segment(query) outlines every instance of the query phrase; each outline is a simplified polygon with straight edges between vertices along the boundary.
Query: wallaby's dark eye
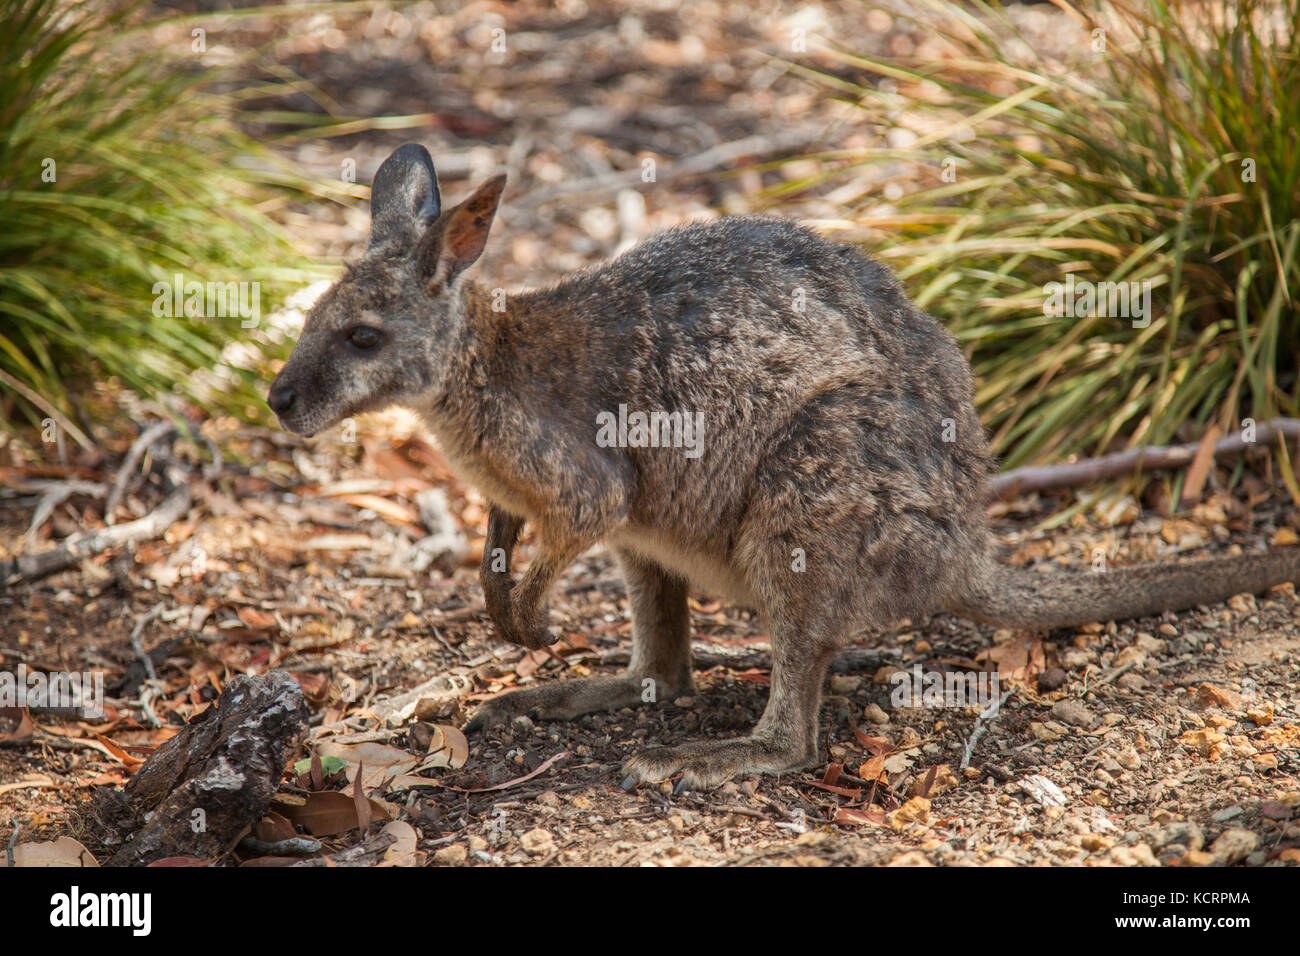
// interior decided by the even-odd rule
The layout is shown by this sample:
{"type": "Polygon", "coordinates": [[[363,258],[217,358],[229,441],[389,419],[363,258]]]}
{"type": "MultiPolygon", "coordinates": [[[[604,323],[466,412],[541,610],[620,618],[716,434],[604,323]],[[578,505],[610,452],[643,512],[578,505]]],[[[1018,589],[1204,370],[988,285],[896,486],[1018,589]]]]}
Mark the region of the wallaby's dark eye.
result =
{"type": "Polygon", "coordinates": [[[370,350],[379,344],[381,337],[379,330],[369,326],[358,326],[352,330],[349,336],[349,342],[355,347],[362,350],[370,350]]]}

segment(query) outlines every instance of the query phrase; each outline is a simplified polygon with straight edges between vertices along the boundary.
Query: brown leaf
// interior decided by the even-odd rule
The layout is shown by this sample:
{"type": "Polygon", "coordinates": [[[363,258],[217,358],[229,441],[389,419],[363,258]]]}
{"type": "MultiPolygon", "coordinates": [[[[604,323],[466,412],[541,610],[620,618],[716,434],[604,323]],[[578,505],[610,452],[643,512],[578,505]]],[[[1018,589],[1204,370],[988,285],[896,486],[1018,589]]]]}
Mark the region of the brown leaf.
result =
{"type": "Polygon", "coordinates": [[[464,766],[468,758],[469,750],[468,742],[463,732],[456,728],[448,725],[429,725],[433,732],[428,747],[428,755],[419,764],[420,769],[443,767],[458,769],[464,766]]]}
{"type": "Polygon", "coordinates": [[[278,629],[278,623],[273,614],[248,606],[239,607],[238,614],[239,618],[249,627],[256,630],[278,629]]]}
{"type": "Polygon", "coordinates": [[[268,811],[254,826],[254,836],[263,842],[272,843],[294,838],[299,836],[292,823],[283,815],[274,811],[268,811]]]}
{"type": "Polygon", "coordinates": [[[108,755],[116,759],[129,769],[134,770],[143,765],[146,760],[131,754],[118,744],[106,736],[98,734],[94,737],[108,755]]]}
{"type": "Polygon", "coordinates": [[[26,742],[34,736],[35,726],[29,712],[26,708],[22,708],[19,725],[12,733],[0,734],[0,745],[26,742]]]}
{"type": "MultiPolygon", "coordinates": [[[[338,791],[321,791],[307,794],[305,799],[297,798],[301,803],[285,801],[282,794],[276,798],[277,809],[294,824],[314,836],[331,836],[357,828],[359,824],[357,801],[354,796],[338,791]]],[[[368,800],[368,804],[372,819],[390,819],[387,810],[376,801],[368,800]]]]}
{"type": "Polygon", "coordinates": [[[368,800],[365,796],[363,789],[364,769],[364,762],[360,762],[353,784],[353,796],[360,828],[363,835],[368,831],[371,820],[371,808],[368,800]]]}
{"type": "Polygon", "coordinates": [[[1215,444],[1222,434],[1217,425],[1212,425],[1202,438],[1192,462],[1187,471],[1180,502],[1180,508],[1187,508],[1200,500],[1207,477],[1214,462],[1215,444]]]}
{"type": "Polygon", "coordinates": [[[417,851],[418,835],[410,824],[398,821],[386,823],[380,833],[395,836],[395,842],[388,847],[379,866],[418,867],[423,865],[424,855],[417,851]]]}
{"type": "Polygon", "coordinates": [[[1030,634],[1017,634],[1007,641],[980,651],[975,658],[981,661],[987,660],[996,663],[999,679],[1027,681],[1040,672],[1045,669],[1046,660],[1041,638],[1030,634]]]}
{"type": "Polygon", "coordinates": [[[838,825],[851,826],[869,825],[874,826],[887,826],[884,812],[878,811],[863,810],[842,807],[837,810],[833,823],[838,825]]]}
{"type": "Polygon", "coordinates": [[[160,859],[148,864],[148,868],[191,867],[206,867],[210,865],[210,861],[205,859],[189,856],[175,856],[160,859]]]}
{"type": "Polygon", "coordinates": [[[313,791],[320,791],[324,785],[323,765],[319,753],[314,751],[311,757],[310,768],[309,772],[313,791]]]}
{"type": "Polygon", "coordinates": [[[82,844],[72,838],[64,836],[49,842],[23,843],[14,848],[15,867],[99,867],[98,862],[82,844]]]}

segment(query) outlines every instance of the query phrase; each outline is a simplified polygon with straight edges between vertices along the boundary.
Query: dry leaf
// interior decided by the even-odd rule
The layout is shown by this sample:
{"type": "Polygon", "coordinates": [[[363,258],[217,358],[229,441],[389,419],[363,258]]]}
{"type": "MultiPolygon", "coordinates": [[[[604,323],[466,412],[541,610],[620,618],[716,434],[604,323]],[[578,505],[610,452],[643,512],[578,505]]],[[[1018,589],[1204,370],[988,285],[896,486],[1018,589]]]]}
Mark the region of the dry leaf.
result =
{"type": "Polygon", "coordinates": [[[14,848],[15,867],[99,867],[98,863],[86,848],[76,840],[65,836],[49,842],[23,843],[14,848]]]}
{"type": "Polygon", "coordinates": [[[343,761],[345,765],[344,770],[349,783],[355,782],[359,767],[363,765],[367,768],[364,772],[362,783],[367,790],[379,789],[384,786],[389,778],[405,774],[415,769],[421,762],[417,756],[396,748],[373,742],[351,745],[326,742],[316,746],[315,753],[321,757],[333,757],[343,761]]]}
{"type": "Polygon", "coordinates": [[[399,821],[386,823],[380,834],[390,834],[396,837],[396,841],[387,848],[380,866],[414,867],[423,866],[425,856],[417,850],[418,834],[409,824],[399,821]]]}
{"type": "MultiPolygon", "coordinates": [[[[340,791],[322,791],[308,794],[298,806],[281,799],[284,795],[277,796],[275,803],[279,811],[294,824],[314,836],[331,836],[358,828],[359,824],[357,801],[354,796],[340,791]]],[[[372,819],[389,820],[389,814],[385,807],[377,801],[367,800],[372,819]]]]}

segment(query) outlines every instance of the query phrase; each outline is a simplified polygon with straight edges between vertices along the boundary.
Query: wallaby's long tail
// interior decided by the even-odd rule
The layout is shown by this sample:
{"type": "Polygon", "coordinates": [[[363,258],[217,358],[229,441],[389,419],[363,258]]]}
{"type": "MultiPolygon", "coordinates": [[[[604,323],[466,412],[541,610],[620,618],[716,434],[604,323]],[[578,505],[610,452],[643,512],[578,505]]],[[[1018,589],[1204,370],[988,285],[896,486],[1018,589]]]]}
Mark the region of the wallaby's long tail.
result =
{"type": "Polygon", "coordinates": [[[1238,593],[1258,594],[1279,583],[1300,581],[1300,547],[1274,549],[1266,552],[1169,564],[1155,563],[1098,572],[1040,573],[987,560],[976,582],[962,598],[948,603],[951,613],[1003,626],[1042,630],[1088,623],[1130,619],[1221,602],[1238,593]]]}

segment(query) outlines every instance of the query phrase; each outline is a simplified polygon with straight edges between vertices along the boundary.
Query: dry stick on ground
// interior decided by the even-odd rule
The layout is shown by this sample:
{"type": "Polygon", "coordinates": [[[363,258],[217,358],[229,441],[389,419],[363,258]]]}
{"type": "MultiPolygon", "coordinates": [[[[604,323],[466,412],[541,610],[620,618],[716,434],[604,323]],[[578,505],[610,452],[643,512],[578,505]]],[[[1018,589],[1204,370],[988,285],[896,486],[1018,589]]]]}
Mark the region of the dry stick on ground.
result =
{"type": "Polygon", "coordinates": [[[79,494],[94,497],[104,497],[107,487],[101,483],[73,480],[67,481],[43,481],[30,483],[45,489],[34,511],[33,516],[24,537],[28,543],[34,541],[39,529],[52,514],[56,508],[71,497],[79,494]]]}
{"type": "MultiPolygon", "coordinates": [[[[1017,468],[997,476],[988,483],[988,498],[993,499],[1010,497],[1015,494],[1052,488],[1081,486],[1132,473],[1140,469],[1148,471],[1178,468],[1192,463],[1200,446],[1200,442],[1174,446],[1143,446],[1074,463],[1017,468]]],[[[1233,457],[1250,448],[1266,446],[1279,434],[1292,443],[1300,438],[1300,419],[1279,418],[1258,424],[1254,442],[1246,442],[1240,433],[1221,439],[1214,446],[1215,460],[1233,457]]]]}
{"type": "Polygon", "coordinates": [[[964,749],[960,769],[966,769],[969,765],[974,749],[986,730],[988,725],[1000,714],[1002,706],[1017,689],[1013,687],[987,709],[978,715],[971,735],[964,749]]]}
{"type": "Polygon", "coordinates": [[[177,428],[169,422],[159,422],[144,430],[133,444],[118,470],[105,502],[104,521],[110,526],[114,524],[114,512],[126,493],[135,471],[146,451],[158,441],[175,433],[177,428]]]}
{"type": "Polygon", "coordinates": [[[63,569],[107,549],[160,536],[187,513],[193,501],[188,473],[179,468],[170,467],[167,475],[174,488],[160,506],[148,515],[125,524],[88,532],[79,532],[66,538],[54,549],[34,554],[26,554],[0,562],[0,587],[5,587],[23,580],[36,579],[63,569]]]}

